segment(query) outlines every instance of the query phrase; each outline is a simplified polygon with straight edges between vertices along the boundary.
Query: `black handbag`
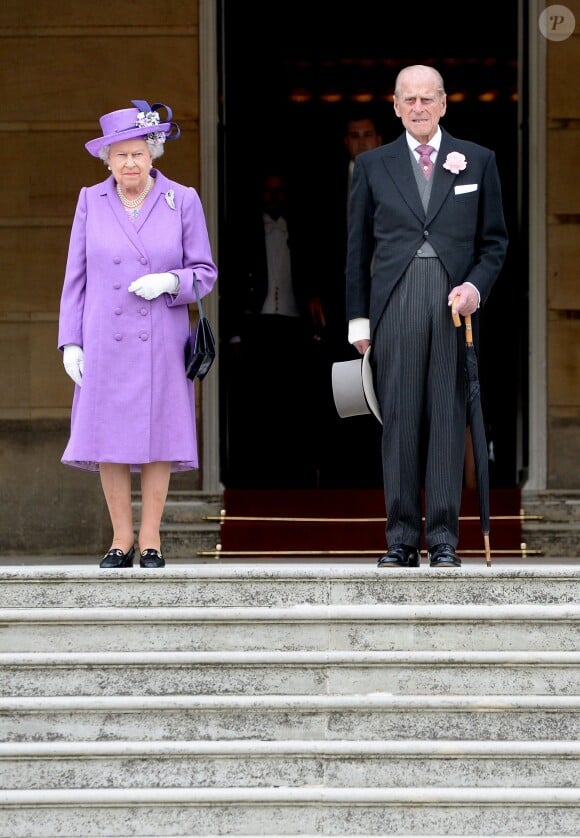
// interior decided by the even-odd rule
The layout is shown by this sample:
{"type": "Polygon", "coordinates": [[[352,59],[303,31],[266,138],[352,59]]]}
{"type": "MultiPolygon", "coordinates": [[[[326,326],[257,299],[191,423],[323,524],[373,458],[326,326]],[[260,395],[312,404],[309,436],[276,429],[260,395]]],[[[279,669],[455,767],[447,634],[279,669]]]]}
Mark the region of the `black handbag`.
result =
{"type": "Polygon", "coordinates": [[[197,299],[198,321],[193,331],[188,337],[185,347],[185,366],[186,376],[193,381],[196,377],[201,381],[208,373],[215,359],[216,353],[216,347],[215,338],[209,321],[204,315],[198,288],[197,281],[194,276],[194,285],[197,299]]]}

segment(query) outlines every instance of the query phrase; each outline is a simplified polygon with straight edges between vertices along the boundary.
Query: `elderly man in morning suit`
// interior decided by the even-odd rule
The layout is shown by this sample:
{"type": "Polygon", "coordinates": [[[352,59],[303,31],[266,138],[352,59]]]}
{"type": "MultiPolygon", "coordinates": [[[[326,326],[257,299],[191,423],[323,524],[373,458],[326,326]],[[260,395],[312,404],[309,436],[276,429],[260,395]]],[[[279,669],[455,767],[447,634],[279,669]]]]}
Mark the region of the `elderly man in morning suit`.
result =
{"type": "Polygon", "coordinates": [[[446,96],[441,75],[432,67],[417,65],[402,69],[395,82],[394,109],[406,129],[395,141],[357,156],[350,200],[346,303],[350,342],[363,354],[372,343],[372,364],[383,423],[382,452],[387,521],[387,552],[379,561],[379,567],[418,567],[422,535],[422,487],[425,491],[425,540],[432,568],[461,565],[457,552],[466,426],[466,396],[463,337],[453,324],[449,307],[463,316],[471,313],[476,328],[478,308],[485,302],[502,268],[508,244],[499,177],[494,152],[470,141],[455,139],[438,125],[446,110],[446,96]]]}

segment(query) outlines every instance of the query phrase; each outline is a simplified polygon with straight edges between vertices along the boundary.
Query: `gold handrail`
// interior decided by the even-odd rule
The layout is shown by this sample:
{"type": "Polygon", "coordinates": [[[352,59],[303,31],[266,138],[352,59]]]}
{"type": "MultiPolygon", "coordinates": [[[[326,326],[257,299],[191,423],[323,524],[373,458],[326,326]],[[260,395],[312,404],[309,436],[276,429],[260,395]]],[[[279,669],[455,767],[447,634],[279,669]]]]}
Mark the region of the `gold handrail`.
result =
{"type": "MultiPolygon", "coordinates": [[[[196,555],[216,558],[225,557],[277,557],[324,556],[342,556],[346,557],[367,556],[377,557],[384,552],[384,547],[379,547],[375,550],[260,550],[222,550],[221,545],[217,544],[215,550],[198,551],[196,555]]],[[[504,557],[525,558],[531,556],[543,556],[542,550],[528,549],[524,543],[519,549],[494,549],[492,554],[496,557],[504,557]]],[[[485,556],[485,550],[475,549],[463,549],[459,552],[464,556],[472,556],[476,557],[485,556]]]]}
{"type": "MultiPolygon", "coordinates": [[[[205,515],[202,520],[222,522],[228,521],[237,522],[278,522],[303,523],[386,523],[386,517],[318,517],[260,516],[244,516],[228,515],[224,509],[220,515],[205,515]]],[[[521,512],[517,515],[505,515],[491,516],[490,521],[534,521],[543,520],[543,515],[529,515],[521,512]]],[[[479,521],[479,515],[472,516],[460,516],[459,521],[479,521]]]]}

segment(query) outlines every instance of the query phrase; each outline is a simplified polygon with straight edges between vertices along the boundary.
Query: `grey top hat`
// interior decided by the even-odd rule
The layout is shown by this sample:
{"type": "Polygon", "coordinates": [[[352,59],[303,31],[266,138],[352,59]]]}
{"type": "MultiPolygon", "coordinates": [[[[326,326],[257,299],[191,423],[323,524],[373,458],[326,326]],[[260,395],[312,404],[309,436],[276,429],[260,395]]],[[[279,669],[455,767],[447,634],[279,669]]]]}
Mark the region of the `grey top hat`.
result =
{"type": "Polygon", "coordinates": [[[378,421],[382,423],[379,405],[374,388],[372,369],[370,363],[370,353],[371,347],[369,347],[361,358],[333,363],[332,368],[332,385],[334,401],[338,414],[342,418],[372,413],[378,421]]]}

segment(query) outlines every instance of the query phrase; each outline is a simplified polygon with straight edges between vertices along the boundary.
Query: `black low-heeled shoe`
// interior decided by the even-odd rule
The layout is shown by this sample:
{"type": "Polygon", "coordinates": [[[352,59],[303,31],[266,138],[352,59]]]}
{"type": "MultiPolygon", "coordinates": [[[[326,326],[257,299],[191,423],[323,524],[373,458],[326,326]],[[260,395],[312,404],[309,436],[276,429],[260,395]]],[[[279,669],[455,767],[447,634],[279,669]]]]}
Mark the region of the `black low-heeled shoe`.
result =
{"type": "Polygon", "coordinates": [[[132,567],[135,550],[134,545],[126,554],[119,548],[113,548],[109,550],[100,563],[100,568],[119,568],[132,567]]]}
{"type": "Polygon", "coordinates": [[[145,568],[160,568],[165,566],[165,561],[160,551],[152,548],[147,548],[141,552],[140,561],[140,567],[145,568]]]}

